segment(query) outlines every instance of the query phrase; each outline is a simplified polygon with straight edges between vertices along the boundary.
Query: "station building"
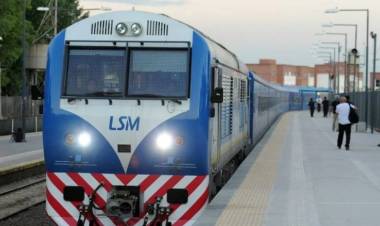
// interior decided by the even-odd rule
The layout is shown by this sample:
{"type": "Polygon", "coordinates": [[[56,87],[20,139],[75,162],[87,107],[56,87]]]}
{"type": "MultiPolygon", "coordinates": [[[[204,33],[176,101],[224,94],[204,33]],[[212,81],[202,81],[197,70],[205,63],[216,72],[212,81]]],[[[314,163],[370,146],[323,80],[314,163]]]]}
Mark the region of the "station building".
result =
{"type": "MultiPolygon", "coordinates": [[[[375,90],[380,90],[380,72],[376,72],[375,75],[375,84],[374,82],[375,86],[375,90]]],[[[371,73],[370,76],[371,79],[374,78],[373,75],[373,73],[371,73]]]]}
{"type": "Polygon", "coordinates": [[[315,86],[315,81],[314,68],[306,66],[298,66],[281,64],[277,64],[276,60],[270,59],[261,59],[258,64],[247,64],[248,68],[253,71],[264,79],[271,82],[276,83],[283,85],[298,86],[315,86]]]}
{"type": "MultiPolygon", "coordinates": [[[[354,65],[349,65],[347,67],[343,61],[335,65],[330,63],[322,64],[318,64],[313,67],[296,65],[279,64],[273,59],[260,59],[258,64],[247,64],[248,68],[253,71],[264,79],[271,82],[277,83],[281,85],[312,87],[325,88],[329,89],[332,88],[339,87],[339,92],[345,92],[345,87],[349,87],[350,90],[353,90],[354,84],[358,92],[363,85],[362,73],[358,73],[358,66],[356,72],[357,75],[354,80],[354,65]],[[345,81],[349,81],[349,84],[345,86],[345,81]],[[339,81],[338,79],[338,73],[339,75],[339,81]]],[[[378,84],[380,88],[380,79],[379,77],[378,84]]]]}

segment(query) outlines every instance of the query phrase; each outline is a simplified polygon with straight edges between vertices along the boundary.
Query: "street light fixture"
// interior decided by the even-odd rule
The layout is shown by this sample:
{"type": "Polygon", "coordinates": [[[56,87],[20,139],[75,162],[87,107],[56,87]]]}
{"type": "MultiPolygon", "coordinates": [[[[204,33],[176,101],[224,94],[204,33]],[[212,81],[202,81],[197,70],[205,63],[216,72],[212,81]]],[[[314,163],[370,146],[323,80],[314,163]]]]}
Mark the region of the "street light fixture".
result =
{"type": "Polygon", "coordinates": [[[37,7],[37,11],[48,11],[51,9],[48,7],[37,7]]]}
{"type": "MultiPolygon", "coordinates": [[[[320,47],[320,49],[333,50],[333,59],[332,63],[333,61],[332,69],[334,77],[334,85],[331,85],[331,87],[334,87],[336,93],[338,91],[337,89],[336,76],[337,78],[336,74],[339,74],[339,69],[337,73],[336,60],[336,48],[334,47],[320,47]]],[[[338,44],[338,53],[340,53],[340,47],[338,44]]],[[[339,55],[341,54],[338,54],[338,63],[339,61],[339,55]]]]}
{"type": "Polygon", "coordinates": [[[343,9],[336,8],[332,9],[329,9],[325,11],[325,13],[329,13],[348,12],[365,12],[366,14],[366,74],[365,91],[366,95],[365,108],[365,112],[366,130],[368,127],[368,83],[368,64],[369,50],[368,46],[369,38],[369,9],[343,9]]]}
{"type": "MultiPolygon", "coordinates": [[[[41,6],[36,8],[37,11],[42,11],[46,12],[47,11],[54,10],[54,35],[58,34],[57,33],[58,15],[58,0],[55,0],[55,6],[53,7],[45,7],[41,6]]],[[[102,6],[98,7],[100,8],[86,8],[81,10],[89,11],[96,10],[107,11],[111,11],[112,9],[108,7],[102,6]]]]}
{"type": "MultiPolygon", "coordinates": [[[[332,56],[331,52],[323,51],[325,52],[321,51],[316,53],[321,54],[328,54],[328,57],[330,58],[330,62],[332,68],[333,66],[332,60],[332,56]]],[[[337,44],[339,48],[339,42],[321,42],[321,44],[337,44]]],[[[335,59],[334,60],[335,62],[335,59]]]]}
{"type": "Polygon", "coordinates": [[[356,24],[336,24],[331,22],[327,24],[322,24],[322,27],[332,28],[333,27],[354,27],[355,29],[355,48],[357,48],[357,29],[358,25],[356,24]]]}
{"type": "Polygon", "coordinates": [[[26,51],[27,47],[26,36],[26,10],[27,4],[26,0],[23,1],[22,23],[22,50],[22,120],[21,131],[20,136],[22,137],[21,142],[25,142],[26,122],[26,107],[27,90],[26,85],[27,81],[26,74],[26,51]]]}
{"type": "MultiPolygon", "coordinates": [[[[354,27],[355,31],[355,37],[354,41],[355,45],[354,49],[357,49],[357,33],[358,25],[356,24],[336,24],[331,22],[327,24],[322,24],[322,27],[330,27],[328,28],[337,27],[354,27]]],[[[353,92],[355,92],[355,87],[357,70],[356,64],[357,56],[358,55],[354,54],[354,70],[353,75],[354,73],[353,84],[353,92]]],[[[348,93],[349,91],[349,85],[348,87],[348,93]]],[[[350,55],[347,56],[350,58],[350,55]]]]}
{"type": "Polygon", "coordinates": [[[377,44],[377,34],[373,32],[371,32],[371,37],[374,41],[373,60],[373,69],[372,84],[372,88],[374,92],[375,89],[375,81],[376,65],[376,60],[377,44]]]}
{"type": "MultiPolygon", "coordinates": [[[[338,44],[338,67],[336,66],[335,55],[334,53],[334,80],[335,79],[334,83],[335,88],[337,87],[336,91],[339,93],[340,91],[340,77],[339,73],[340,65],[340,49],[341,51],[340,44],[337,42],[321,42],[321,44],[338,44]],[[335,72],[336,72],[338,73],[335,74],[335,72]]],[[[317,36],[330,35],[334,35],[337,33],[332,33],[322,32],[320,33],[316,33],[313,35],[317,36]]],[[[347,50],[347,47],[346,48],[347,50]]],[[[346,69],[345,70],[346,72],[346,69]]]]}
{"type": "Polygon", "coordinates": [[[337,13],[342,10],[339,10],[337,7],[332,9],[328,9],[324,12],[328,14],[333,13],[337,13]]]}
{"type": "Polygon", "coordinates": [[[42,7],[44,6],[37,7],[37,11],[45,11],[45,12],[47,11],[54,10],[54,37],[57,33],[57,29],[58,25],[57,27],[58,15],[58,0],[55,0],[54,3],[54,7],[42,7]]]}
{"type": "MultiPolygon", "coordinates": [[[[344,36],[345,38],[345,61],[344,59],[345,64],[344,81],[344,90],[346,93],[347,89],[347,58],[348,54],[347,49],[347,33],[335,33],[327,32],[326,35],[331,35],[344,36]]],[[[340,92],[340,84],[339,86],[340,81],[340,77],[338,77],[338,88],[340,92]]],[[[338,69],[340,66],[340,62],[338,62],[339,64],[338,69]]]]}
{"type": "Polygon", "coordinates": [[[372,93],[371,98],[372,96],[371,113],[371,133],[373,133],[374,129],[374,116],[376,112],[374,110],[375,98],[375,94],[376,68],[376,57],[377,39],[377,34],[373,32],[371,32],[371,36],[374,41],[373,66],[372,84],[372,93]]]}

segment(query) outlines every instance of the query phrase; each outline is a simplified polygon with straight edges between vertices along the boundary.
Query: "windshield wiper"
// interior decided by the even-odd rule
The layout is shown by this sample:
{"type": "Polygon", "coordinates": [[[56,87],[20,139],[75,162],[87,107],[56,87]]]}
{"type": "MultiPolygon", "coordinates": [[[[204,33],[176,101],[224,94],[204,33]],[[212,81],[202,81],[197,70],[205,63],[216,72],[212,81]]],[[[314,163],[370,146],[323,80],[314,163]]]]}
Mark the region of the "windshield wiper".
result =
{"type": "Polygon", "coordinates": [[[181,100],[173,99],[168,100],[178,104],[179,105],[183,104],[182,103],[182,101],[181,100]]]}
{"type": "Polygon", "coordinates": [[[84,97],[85,98],[77,97],[69,97],[67,100],[68,103],[70,103],[76,100],[80,100],[84,99],[85,101],[86,106],[88,103],[88,99],[84,97]]]}

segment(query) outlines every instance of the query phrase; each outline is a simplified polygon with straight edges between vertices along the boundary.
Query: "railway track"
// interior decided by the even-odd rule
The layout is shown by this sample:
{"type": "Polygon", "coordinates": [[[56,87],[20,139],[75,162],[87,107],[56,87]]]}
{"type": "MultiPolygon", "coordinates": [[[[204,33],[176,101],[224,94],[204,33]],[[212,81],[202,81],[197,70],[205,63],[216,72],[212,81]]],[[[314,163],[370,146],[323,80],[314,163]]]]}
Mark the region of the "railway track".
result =
{"type": "Polygon", "coordinates": [[[45,202],[45,175],[39,175],[34,177],[29,178],[6,185],[0,187],[0,224],[1,226],[1,221],[13,216],[32,207],[45,202]]]}

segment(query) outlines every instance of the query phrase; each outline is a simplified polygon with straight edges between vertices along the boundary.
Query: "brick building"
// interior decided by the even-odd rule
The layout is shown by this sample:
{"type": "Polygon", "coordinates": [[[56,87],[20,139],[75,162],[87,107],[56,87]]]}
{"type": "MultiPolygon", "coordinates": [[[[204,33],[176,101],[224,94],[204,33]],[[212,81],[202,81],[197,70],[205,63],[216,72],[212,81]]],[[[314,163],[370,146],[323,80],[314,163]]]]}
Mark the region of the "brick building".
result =
{"type": "Polygon", "coordinates": [[[314,69],[313,67],[277,64],[276,60],[270,59],[260,59],[259,64],[247,64],[248,68],[252,71],[266,80],[272,82],[284,85],[311,86],[315,86],[315,82],[314,69]]]}
{"type": "MultiPolygon", "coordinates": [[[[375,75],[375,90],[380,90],[380,72],[376,72],[375,75]]],[[[371,81],[372,81],[373,75],[373,73],[370,74],[371,81]]],[[[372,83],[370,87],[372,88],[372,83]]]]}
{"type": "Polygon", "coordinates": [[[266,80],[271,82],[278,83],[277,78],[277,65],[275,60],[267,59],[261,59],[259,63],[260,64],[247,64],[247,68],[248,67],[250,71],[253,71],[261,77],[266,80]]]}
{"type": "MultiPolygon", "coordinates": [[[[335,88],[335,82],[337,88],[339,84],[339,91],[344,93],[345,83],[345,74],[349,74],[349,86],[352,91],[354,83],[354,78],[353,74],[354,70],[354,66],[349,66],[345,69],[345,63],[340,63],[334,66],[333,64],[318,64],[313,67],[278,64],[272,59],[260,59],[259,64],[247,64],[248,68],[255,73],[265,79],[265,80],[283,85],[292,85],[325,88],[335,88]],[[339,82],[338,81],[337,76],[333,76],[339,72],[339,82]]],[[[362,87],[362,74],[360,73],[358,77],[355,78],[356,90],[359,90],[358,87],[362,87]]]]}

